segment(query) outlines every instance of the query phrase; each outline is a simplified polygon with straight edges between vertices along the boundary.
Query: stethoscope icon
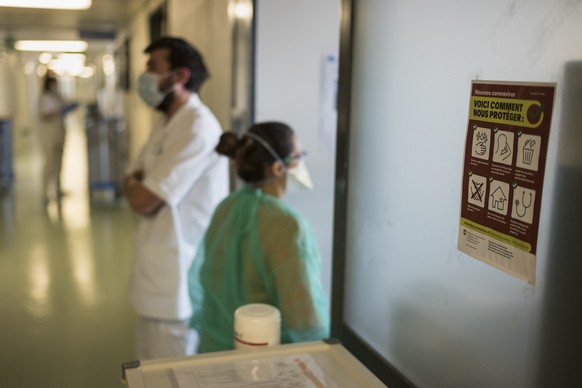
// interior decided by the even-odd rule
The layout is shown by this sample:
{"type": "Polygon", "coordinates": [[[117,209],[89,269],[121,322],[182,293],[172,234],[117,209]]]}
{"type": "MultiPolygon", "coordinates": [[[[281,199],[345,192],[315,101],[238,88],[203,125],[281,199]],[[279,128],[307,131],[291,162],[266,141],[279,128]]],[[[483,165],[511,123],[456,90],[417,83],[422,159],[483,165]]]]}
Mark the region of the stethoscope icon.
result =
{"type": "Polygon", "coordinates": [[[525,191],[522,191],[522,199],[521,203],[524,210],[522,215],[521,213],[520,215],[519,208],[520,202],[518,198],[515,202],[516,206],[516,211],[517,215],[521,218],[525,216],[527,212],[527,209],[531,207],[533,201],[533,197],[531,191],[529,194],[529,204],[525,206],[525,201],[524,197],[525,195],[525,191]]]}

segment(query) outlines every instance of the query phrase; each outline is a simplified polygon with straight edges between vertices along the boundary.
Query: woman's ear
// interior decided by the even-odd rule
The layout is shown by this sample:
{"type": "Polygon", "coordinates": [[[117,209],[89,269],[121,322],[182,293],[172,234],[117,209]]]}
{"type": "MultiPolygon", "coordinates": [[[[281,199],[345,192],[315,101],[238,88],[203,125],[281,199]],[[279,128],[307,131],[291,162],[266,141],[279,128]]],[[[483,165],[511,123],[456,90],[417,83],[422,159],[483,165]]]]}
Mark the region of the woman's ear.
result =
{"type": "Polygon", "coordinates": [[[275,161],[270,167],[270,172],[273,176],[280,177],[284,175],[287,169],[284,163],[280,161],[275,161]]]}

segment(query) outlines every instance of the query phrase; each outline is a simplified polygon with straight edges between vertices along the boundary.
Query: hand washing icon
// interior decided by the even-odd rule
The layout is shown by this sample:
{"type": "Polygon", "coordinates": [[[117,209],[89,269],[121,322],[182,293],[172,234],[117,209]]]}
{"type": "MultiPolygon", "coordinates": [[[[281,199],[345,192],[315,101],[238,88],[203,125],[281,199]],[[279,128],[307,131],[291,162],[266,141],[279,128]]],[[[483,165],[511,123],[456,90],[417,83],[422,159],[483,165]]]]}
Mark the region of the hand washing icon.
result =
{"type": "Polygon", "coordinates": [[[486,128],[474,126],[473,141],[471,153],[473,157],[486,160],[489,159],[490,152],[491,136],[491,128],[486,128]]]}

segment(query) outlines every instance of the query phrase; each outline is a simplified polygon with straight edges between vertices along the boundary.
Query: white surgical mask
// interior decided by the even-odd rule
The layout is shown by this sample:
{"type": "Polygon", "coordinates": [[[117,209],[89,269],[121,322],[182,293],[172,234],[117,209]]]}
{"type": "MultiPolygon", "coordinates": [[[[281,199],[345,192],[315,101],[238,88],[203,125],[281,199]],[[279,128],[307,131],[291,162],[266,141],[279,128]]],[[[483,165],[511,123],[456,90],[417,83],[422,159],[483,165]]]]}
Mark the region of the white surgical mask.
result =
{"type": "Polygon", "coordinates": [[[302,191],[309,190],[313,189],[313,183],[305,162],[302,160],[297,161],[297,165],[287,170],[288,177],[287,186],[287,190],[290,192],[297,192],[302,191]]]}
{"type": "Polygon", "coordinates": [[[165,91],[164,92],[160,91],[158,86],[160,78],[167,76],[172,73],[168,73],[162,76],[156,73],[150,72],[146,72],[139,76],[138,83],[138,92],[140,96],[147,105],[153,108],[155,108],[159,106],[167,95],[172,91],[172,87],[165,91]]]}

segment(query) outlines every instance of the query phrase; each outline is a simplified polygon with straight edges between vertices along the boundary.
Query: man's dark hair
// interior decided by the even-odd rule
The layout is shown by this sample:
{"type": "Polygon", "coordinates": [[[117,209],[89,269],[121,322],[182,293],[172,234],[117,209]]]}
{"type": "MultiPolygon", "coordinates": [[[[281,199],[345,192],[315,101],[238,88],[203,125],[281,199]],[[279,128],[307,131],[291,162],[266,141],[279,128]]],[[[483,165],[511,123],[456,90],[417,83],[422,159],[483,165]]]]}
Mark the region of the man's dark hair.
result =
{"type": "Polygon", "coordinates": [[[169,49],[168,61],[172,70],[181,67],[185,67],[189,69],[191,73],[190,79],[186,82],[185,87],[193,92],[197,92],[201,86],[209,77],[208,72],[201,54],[191,45],[181,38],[169,37],[163,37],[151,44],[143,51],[149,54],[155,50],[164,49],[169,49]]]}

